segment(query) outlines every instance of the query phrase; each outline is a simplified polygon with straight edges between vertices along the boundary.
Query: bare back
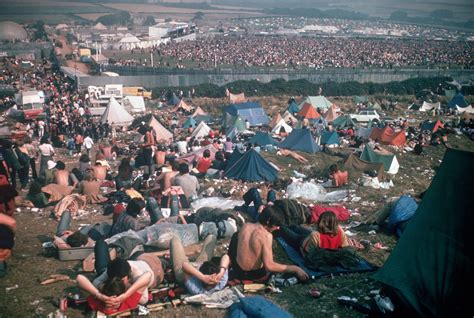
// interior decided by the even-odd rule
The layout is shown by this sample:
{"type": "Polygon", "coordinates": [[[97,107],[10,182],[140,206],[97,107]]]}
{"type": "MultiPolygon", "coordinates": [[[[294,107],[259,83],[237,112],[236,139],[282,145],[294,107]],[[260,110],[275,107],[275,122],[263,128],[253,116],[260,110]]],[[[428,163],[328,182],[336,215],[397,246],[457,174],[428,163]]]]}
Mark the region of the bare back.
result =
{"type": "Polygon", "coordinates": [[[241,269],[247,271],[257,270],[263,268],[263,249],[265,242],[269,241],[267,236],[270,235],[260,224],[247,223],[239,230],[237,249],[237,262],[241,269]]]}
{"type": "Polygon", "coordinates": [[[55,183],[59,185],[68,186],[69,184],[69,172],[64,170],[57,170],[55,173],[55,183]]]}

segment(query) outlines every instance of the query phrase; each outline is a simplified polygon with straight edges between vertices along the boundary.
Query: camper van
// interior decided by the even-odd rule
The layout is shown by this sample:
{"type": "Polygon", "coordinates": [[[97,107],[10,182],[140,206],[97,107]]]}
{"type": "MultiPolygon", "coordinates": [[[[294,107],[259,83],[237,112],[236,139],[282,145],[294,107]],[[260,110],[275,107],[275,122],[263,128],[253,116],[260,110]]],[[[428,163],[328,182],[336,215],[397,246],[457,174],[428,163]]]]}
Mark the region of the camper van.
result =
{"type": "Polygon", "coordinates": [[[152,97],[152,92],[146,90],[142,87],[123,87],[123,95],[126,96],[141,96],[147,99],[151,99],[152,97]]]}
{"type": "Polygon", "coordinates": [[[15,95],[15,100],[18,105],[22,108],[26,118],[30,119],[34,119],[43,112],[43,107],[45,100],[45,95],[43,91],[31,90],[33,91],[22,91],[16,94],[15,95]]]}

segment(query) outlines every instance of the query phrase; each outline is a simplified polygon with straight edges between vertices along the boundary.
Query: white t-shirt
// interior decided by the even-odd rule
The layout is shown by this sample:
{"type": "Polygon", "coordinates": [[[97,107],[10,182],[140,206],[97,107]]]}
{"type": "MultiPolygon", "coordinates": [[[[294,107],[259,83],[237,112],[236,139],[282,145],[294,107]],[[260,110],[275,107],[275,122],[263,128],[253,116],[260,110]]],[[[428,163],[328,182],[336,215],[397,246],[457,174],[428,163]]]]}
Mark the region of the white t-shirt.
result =
{"type": "MultiPolygon", "coordinates": [[[[130,265],[131,269],[130,280],[130,285],[137,281],[141,276],[148,272],[151,273],[151,277],[150,284],[144,291],[139,301],[140,304],[146,304],[148,301],[148,288],[154,286],[151,286],[155,280],[154,274],[150,266],[144,261],[140,260],[136,261],[127,261],[130,265]]],[[[106,270],[105,272],[96,278],[93,283],[96,288],[101,288],[109,278],[106,270]]]]}
{"type": "Polygon", "coordinates": [[[40,152],[43,156],[50,156],[54,154],[55,152],[53,146],[49,144],[41,144],[38,148],[40,152]]]}
{"type": "Polygon", "coordinates": [[[87,149],[92,149],[92,148],[94,144],[93,140],[90,137],[86,137],[84,140],[84,147],[87,149]]]}
{"type": "Polygon", "coordinates": [[[175,144],[177,144],[178,149],[181,154],[186,154],[187,152],[187,142],[185,141],[179,141],[175,144]]]}

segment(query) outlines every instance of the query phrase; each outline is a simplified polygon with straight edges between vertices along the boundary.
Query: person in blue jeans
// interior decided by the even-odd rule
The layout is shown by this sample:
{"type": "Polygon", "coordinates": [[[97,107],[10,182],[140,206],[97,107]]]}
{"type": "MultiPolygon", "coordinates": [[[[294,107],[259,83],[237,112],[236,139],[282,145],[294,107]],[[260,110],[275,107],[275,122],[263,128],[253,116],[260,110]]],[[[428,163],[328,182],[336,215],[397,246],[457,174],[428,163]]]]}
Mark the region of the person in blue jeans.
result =
{"type": "Polygon", "coordinates": [[[271,186],[265,184],[261,184],[260,189],[254,188],[249,189],[243,196],[245,204],[238,209],[249,214],[253,217],[256,222],[258,220],[258,216],[265,206],[262,200],[262,196],[266,196],[266,201],[267,205],[271,205],[277,199],[275,190],[271,189],[271,186]],[[253,202],[253,206],[249,206],[252,204],[253,202]]]}
{"type": "Polygon", "coordinates": [[[69,230],[72,218],[70,211],[66,210],[62,214],[56,230],[56,236],[63,238],[71,247],[78,247],[83,246],[89,243],[89,238],[94,241],[98,241],[102,239],[108,238],[111,227],[111,225],[106,222],[103,222],[83,227],[80,230],[73,232],[69,230]]]}

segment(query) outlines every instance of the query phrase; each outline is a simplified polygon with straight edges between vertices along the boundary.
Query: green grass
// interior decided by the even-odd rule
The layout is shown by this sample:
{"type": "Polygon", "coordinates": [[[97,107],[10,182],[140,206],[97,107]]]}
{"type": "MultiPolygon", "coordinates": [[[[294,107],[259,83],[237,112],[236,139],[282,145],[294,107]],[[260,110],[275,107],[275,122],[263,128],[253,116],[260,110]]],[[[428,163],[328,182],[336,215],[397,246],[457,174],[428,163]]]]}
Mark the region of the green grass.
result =
{"type": "Polygon", "coordinates": [[[0,14],[4,15],[8,15],[13,14],[13,15],[44,14],[77,14],[98,13],[102,13],[113,12],[113,9],[100,6],[90,5],[92,6],[43,6],[33,5],[29,3],[20,3],[6,2],[8,3],[3,3],[0,12],[0,14]]]}

